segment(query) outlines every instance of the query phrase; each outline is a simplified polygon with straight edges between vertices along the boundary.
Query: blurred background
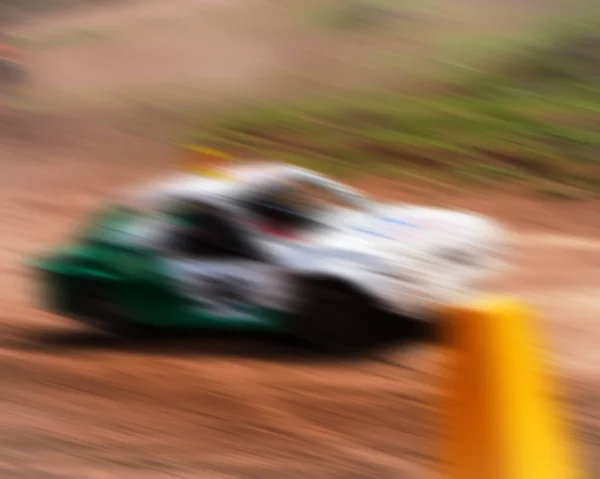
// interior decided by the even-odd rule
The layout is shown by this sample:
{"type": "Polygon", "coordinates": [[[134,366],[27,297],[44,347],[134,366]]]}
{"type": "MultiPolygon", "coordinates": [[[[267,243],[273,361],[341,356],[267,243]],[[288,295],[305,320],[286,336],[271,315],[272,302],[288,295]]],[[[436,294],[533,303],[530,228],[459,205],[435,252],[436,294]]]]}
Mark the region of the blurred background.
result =
{"type": "Polygon", "coordinates": [[[375,357],[341,361],[317,359],[258,338],[195,338],[133,344],[120,342],[35,310],[31,281],[20,262],[23,256],[62,239],[111,192],[176,170],[185,154],[178,145],[196,142],[246,158],[266,158],[302,165],[337,177],[376,197],[475,210],[496,217],[514,232],[515,268],[497,288],[532,303],[540,312],[544,359],[560,384],[560,399],[592,476],[600,476],[600,163],[600,3],[592,0],[111,0],[0,0],[0,380],[0,476],[8,478],[302,477],[352,479],[433,477],[439,459],[435,418],[442,353],[437,346],[406,344],[375,357]]]}

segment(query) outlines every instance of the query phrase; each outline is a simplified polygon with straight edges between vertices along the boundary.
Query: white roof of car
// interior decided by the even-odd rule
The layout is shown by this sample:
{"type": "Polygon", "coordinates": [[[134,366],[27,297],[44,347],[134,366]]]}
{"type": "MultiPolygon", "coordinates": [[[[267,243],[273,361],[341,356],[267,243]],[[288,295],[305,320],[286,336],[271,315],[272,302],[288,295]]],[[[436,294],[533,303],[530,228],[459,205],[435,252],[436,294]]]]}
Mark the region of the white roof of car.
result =
{"type": "Polygon", "coordinates": [[[264,185],[281,183],[298,179],[311,177],[316,178],[321,176],[306,169],[290,165],[278,163],[259,163],[257,164],[251,164],[237,165],[224,170],[226,175],[228,175],[245,185],[258,184],[264,185]]]}
{"type": "Polygon", "coordinates": [[[212,175],[203,176],[195,173],[187,173],[179,174],[145,187],[134,195],[141,203],[153,202],[171,198],[190,199],[197,199],[222,196],[235,197],[256,190],[266,189],[278,186],[297,179],[306,178],[323,178],[308,170],[290,165],[282,164],[262,163],[238,165],[220,170],[215,170],[216,178],[212,175]]]}

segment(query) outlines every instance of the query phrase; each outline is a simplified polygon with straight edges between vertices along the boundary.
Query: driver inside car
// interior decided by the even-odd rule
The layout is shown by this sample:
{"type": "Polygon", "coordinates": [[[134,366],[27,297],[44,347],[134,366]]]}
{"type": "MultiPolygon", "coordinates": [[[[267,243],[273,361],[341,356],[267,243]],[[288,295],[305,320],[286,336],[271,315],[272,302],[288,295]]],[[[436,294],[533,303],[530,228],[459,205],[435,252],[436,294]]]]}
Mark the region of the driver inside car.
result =
{"type": "Polygon", "coordinates": [[[270,208],[285,215],[291,215],[296,216],[301,215],[301,211],[299,207],[298,194],[292,189],[286,189],[285,191],[279,192],[268,199],[267,202],[270,208]]]}
{"type": "Polygon", "coordinates": [[[296,230],[302,227],[307,221],[309,217],[309,208],[306,199],[300,190],[293,186],[288,186],[283,189],[273,192],[265,198],[260,201],[259,207],[260,215],[263,219],[261,230],[266,233],[278,236],[294,236],[296,230]]]}

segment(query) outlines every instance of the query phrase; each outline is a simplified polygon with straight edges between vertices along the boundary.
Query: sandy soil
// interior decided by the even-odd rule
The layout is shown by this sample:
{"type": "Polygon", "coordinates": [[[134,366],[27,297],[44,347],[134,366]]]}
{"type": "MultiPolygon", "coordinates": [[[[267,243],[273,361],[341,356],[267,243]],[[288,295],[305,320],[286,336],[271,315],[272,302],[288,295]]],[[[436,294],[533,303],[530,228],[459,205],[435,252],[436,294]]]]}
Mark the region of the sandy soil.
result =
{"type": "MultiPolygon", "coordinates": [[[[373,357],[345,359],[323,358],[271,338],[202,336],[130,342],[111,338],[37,310],[33,302],[35,287],[19,259],[68,237],[74,224],[114,188],[153,177],[169,169],[174,157],[170,148],[125,134],[78,123],[50,141],[2,141],[0,171],[0,302],[0,478],[120,478],[337,478],[341,479],[434,477],[439,455],[435,417],[442,355],[436,343],[403,341],[373,357]]],[[[391,181],[378,183],[378,196],[413,201],[471,207],[501,219],[514,233],[515,269],[498,288],[528,300],[538,308],[545,358],[554,367],[571,425],[591,469],[600,474],[600,353],[599,300],[600,272],[600,204],[558,203],[506,195],[474,195],[412,190],[391,181]]]]}

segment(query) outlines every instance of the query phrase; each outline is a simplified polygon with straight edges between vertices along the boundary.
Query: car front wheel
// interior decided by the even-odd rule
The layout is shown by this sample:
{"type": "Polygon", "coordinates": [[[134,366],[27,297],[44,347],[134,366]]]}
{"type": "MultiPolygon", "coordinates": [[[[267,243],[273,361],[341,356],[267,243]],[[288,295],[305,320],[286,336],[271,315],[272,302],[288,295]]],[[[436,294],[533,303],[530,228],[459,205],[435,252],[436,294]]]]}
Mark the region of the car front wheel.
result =
{"type": "Polygon", "coordinates": [[[355,288],[337,280],[310,279],[305,281],[301,313],[296,320],[295,332],[313,343],[331,350],[343,351],[360,350],[376,345],[386,337],[386,321],[384,316],[369,297],[355,288]]]}

